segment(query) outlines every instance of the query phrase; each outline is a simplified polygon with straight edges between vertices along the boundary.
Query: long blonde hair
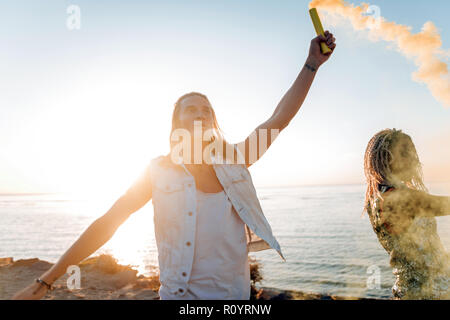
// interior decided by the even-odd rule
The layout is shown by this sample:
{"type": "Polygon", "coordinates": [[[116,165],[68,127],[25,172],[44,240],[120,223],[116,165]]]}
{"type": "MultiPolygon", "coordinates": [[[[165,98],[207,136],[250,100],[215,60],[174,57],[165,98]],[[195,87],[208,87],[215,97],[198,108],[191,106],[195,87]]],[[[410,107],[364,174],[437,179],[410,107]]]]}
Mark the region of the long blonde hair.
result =
{"type": "MultiPolygon", "coordinates": [[[[227,151],[226,145],[229,143],[225,139],[223,131],[219,126],[215,112],[207,96],[201,93],[193,91],[185,94],[178,98],[179,99],[175,102],[172,117],[172,126],[170,136],[171,138],[173,133],[175,129],[181,128],[179,121],[179,116],[181,108],[181,104],[182,100],[188,97],[193,96],[199,96],[205,99],[209,103],[211,110],[213,121],[213,126],[215,130],[216,137],[211,138],[214,139],[218,139],[223,142],[223,151],[226,157],[226,149],[227,151]]],[[[176,142],[170,139],[170,145],[171,151],[176,142]]]]}
{"type": "Polygon", "coordinates": [[[410,157],[407,162],[411,167],[411,175],[403,182],[407,187],[418,190],[427,191],[423,181],[422,165],[419,160],[416,149],[410,136],[404,133],[400,130],[392,129],[385,129],[375,134],[368,143],[365,153],[364,160],[364,168],[367,184],[364,207],[364,211],[370,210],[371,205],[377,197],[383,198],[378,188],[379,184],[385,184],[395,186],[399,183],[393,174],[391,166],[393,158],[392,153],[392,146],[402,137],[408,139],[411,148],[410,157]]]}

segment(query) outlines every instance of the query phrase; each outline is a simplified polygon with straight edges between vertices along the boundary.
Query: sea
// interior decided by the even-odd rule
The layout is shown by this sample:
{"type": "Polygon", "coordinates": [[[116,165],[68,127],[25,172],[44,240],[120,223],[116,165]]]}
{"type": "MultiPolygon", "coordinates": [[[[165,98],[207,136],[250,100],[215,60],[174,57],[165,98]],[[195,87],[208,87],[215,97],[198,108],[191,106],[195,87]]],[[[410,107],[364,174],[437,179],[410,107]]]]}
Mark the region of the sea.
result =
{"type": "MultiPolygon", "coordinates": [[[[394,279],[389,263],[389,256],[379,243],[363,210],[365,185],[334,185],[330,186],[308,186],[258,187],[257,192],[265,215],[286,259],[282,260],[276,251],[272,249],[249,253],[250,257],[260,262],[263,280],[257,286],[322,294],[366,298],[390,298],[394,279]]],[[[115,199],[103,198],[88,195],[78,196],[60,193],[42,194],[0,194],[0,257],[12,257],[16,260],[35,257],[55,263],[93,221],[105,213],[113,204],[115,199]]],[[[104,253],[112,254],[120,263],[133,266],[140,274],[151,275],[158,272],[157,250],[154,233],[153,216],[153,206],[150,202],[133,214],[121,225],[112,238],[92,256],[104,253]]],[[[445,248],[450,251],[450,216],[437,217],[438,231],[445,248]]],[[[431,193],[438,195],[450,195],[450,183],[429,183],[428,187],[431,193]]]]}

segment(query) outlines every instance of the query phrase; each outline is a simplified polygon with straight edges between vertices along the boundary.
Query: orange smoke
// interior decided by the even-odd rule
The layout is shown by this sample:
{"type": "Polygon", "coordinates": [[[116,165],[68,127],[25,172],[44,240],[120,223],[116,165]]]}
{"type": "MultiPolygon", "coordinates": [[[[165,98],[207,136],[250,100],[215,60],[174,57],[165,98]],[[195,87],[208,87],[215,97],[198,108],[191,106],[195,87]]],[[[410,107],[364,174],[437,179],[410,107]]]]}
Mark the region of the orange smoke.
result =
{"type": "Polygon", "coordinates": [[[310,8],[314,7],[332,14],[348,18],[355,30],[368,29],[370,39],[375,40],[384,40],[392,43],[396,45],[398,51],[414,62],[418,69],[412,76],[413,80],[425,83],[435,98],[446,107],[450,107],[450,75],[447,67],[445,50],[442,49],[442,40],[435,25],[429,21],[424,24],[421,31],[415,34],[411,33],[411,27],[387,21],[382,17],[376,18],[365,14],[370,6],[367,3],[360,6],[355,6],[343,0],[312,0],[309,5],[310,8]]]}

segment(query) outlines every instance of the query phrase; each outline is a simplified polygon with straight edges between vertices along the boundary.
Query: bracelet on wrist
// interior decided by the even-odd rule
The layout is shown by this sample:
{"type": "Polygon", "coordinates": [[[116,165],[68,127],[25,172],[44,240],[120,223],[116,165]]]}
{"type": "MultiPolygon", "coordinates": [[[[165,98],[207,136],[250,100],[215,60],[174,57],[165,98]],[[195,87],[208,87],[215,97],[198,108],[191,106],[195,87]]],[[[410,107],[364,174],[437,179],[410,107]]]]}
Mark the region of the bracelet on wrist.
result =
{"type": "Polygon", "coordinates": [[[49,284],[43,280],[39,278],[38,277],[35,281],[41,284],[42,285],[43,285],[50,291],[54,289],[54,287],[50,284],[49,284]]]}

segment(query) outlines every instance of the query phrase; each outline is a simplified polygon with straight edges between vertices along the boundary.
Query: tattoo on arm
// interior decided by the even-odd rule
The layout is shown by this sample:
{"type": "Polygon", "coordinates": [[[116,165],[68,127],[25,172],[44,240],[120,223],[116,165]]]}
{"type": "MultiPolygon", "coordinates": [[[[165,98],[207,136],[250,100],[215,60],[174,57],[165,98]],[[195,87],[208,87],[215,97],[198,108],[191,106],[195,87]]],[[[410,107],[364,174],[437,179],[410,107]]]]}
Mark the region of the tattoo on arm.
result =
{"type": "Polygon", "coordinates": [[[305,66],[306,68],[312,72],[315,72],[317,69],[313,67],[306,63],[305,66]]]}

